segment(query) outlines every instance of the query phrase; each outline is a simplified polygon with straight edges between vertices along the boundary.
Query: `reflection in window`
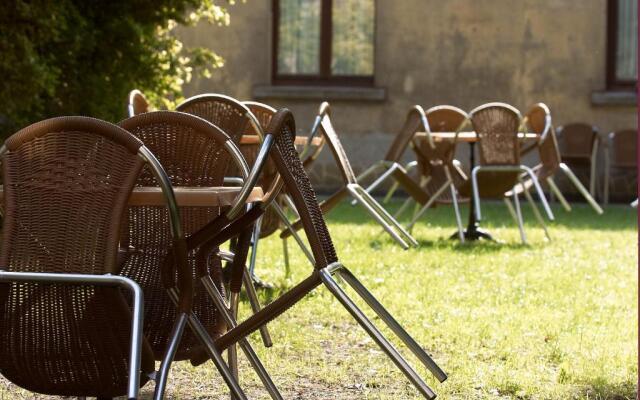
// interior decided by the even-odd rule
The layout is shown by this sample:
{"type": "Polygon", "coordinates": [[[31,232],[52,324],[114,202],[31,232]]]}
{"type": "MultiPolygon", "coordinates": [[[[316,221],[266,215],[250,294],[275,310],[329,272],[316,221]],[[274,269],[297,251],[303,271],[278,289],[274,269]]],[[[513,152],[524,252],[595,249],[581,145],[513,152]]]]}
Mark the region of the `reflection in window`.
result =
{"type": "Polygon", "coordinates": [[[320,0],[279,0],[279,11],[280,19],[279,23],[278,58],[278,72],[282,74],[319,74],[320,34],[320,0]]]}
{"type": "Polygon", "coordinates": [[[617,11],[617,31],[615,61],[615,79],[621,81],[636,81],[637,75],[637,0],[618,0],[617,11]]]}
{"type": "Polygon", "coordinates": [[[374,41],[374,0],[333,0],[332,19],[333,34],[331,72],[336,75],[373,75],[373,65],[374,55],[373,51],[374,41]]]}

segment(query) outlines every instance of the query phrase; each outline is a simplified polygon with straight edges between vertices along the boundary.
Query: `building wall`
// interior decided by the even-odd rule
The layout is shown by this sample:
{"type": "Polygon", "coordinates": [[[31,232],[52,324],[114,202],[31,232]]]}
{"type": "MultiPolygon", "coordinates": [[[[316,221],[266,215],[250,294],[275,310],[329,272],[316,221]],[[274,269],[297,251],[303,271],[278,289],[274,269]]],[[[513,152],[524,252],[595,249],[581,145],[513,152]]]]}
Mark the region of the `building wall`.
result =
{"type": "MultiPolygon", "coordinates": [[[[574,121],[584,121],[598,125],[602,132],[637,126],[637,111],[634,105],[593,105],[591,99],[592,92],[605,89],[606,47],[606,0],[447,0],[377,0],[376,11],[375,85],[386,90],[385,101],[351,100],[331,100],[334,123],[355,169],[360,170],[381,158],[411,105],[419,104],[426,108],[440,104],[452,104],[468,110],[488,101],[505,101],[524,111],[531,104],[542,101],[549,105],[556,125],[574,121]]],[[[208,92],[222,92],[240,99],[254,99],[254,86],[271,85],[271,0],[249,0],[230,7],[231,23],[229,27],[203,25],[178,32],[187,46],[209,46],[226,59],[226,65],[210,79],[197,78],[187,86],[185,96],[208,92]]],[[[260,98],[275,107],[288,107],[294,112],[299,130],[307,132],[321,99],[260,98]]],[[[324,157],[314,171],[315,181],[324,188],[334,185],[336,175],[329,158],[324,157]]],[[[459,146],[461,160],[467,160],[464,146],[459,146]]]]}

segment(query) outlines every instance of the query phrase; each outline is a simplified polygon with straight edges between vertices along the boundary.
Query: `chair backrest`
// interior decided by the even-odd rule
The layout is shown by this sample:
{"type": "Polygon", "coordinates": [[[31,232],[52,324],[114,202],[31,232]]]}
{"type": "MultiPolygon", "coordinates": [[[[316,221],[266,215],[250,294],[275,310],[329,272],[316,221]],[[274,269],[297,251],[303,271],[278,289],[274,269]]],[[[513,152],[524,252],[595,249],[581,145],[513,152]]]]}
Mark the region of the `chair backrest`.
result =
{"type": "Polygon", "coordinates": [[[539,135],[538,148],[541,163],[545,169],[547,174],[553,174],[558,168],[561,162],[560,154],[549,108],[543,103],[537,103],[529,109],[526,115],[527,126],[530,132],[535,133],[539,135]]]}
{"type": "Polygon", "coordinates": [[[135,115],[152,111],[148,102],[146,98],[142,92],[136,89],[134,89],[129,93],[128,98],[128,107],[127,105],[128,112],[128,116],[131,117],[135,115]]]}
{"type": "MultiPolygon", "coordinates": [[[[440,105],[428,109],[425,114],[431,132],[454,132],[458,133],[469,118],[468,114],[463,110],[457,107],[448,105],[440,105]]],[[[438,151],[441,155],[442,159],[445,163],[451,162],[454,157],[457,144],[457,140],[447,141],[443,140],[436,145],[438,151]]]]}
{"type": "Polygon", "coordinates": [[[319,128],[325,138],[326,142],[332,153],[334,159],[340,171],[342,177],[345,184],[355,183],[357,182],[355,174],[350,164],[345,151],[332,124],[330,117],[331,110],[328,102],[323,102],[320,106],[317,116],[320,120],[319,128]]]}
{"type": "MultiPolygon", "coordinates": [[[[120,122],[120,126],[139,138],[156,156],[165,169],[174,187],[209,187],[222,186],[227,165],[234,162],[239,164],[245,161],[233,157],[233,152],[228,151],[225,143],[233,141],[222,130],[204,119],[181,112],[159,111],[139,115],[120,122]]],[[[136,249],[127,259],[122,272],[126,276],[134,277],[145,292],[145,334],[154,352],[156,359],[160,359],[168,343],[176,313],[176,308],[165,293],[162,269],[166,267],[172,240],[167,222],[167,210],[153,206],[132,206],[128,208],[126,235],[122,246],[136,249]]],[[[214,338],[227,328],[205,291],[197,291],[193,299],[193,311],[214,338]]],[[[181,206],[180,211],[183,232],[187,238],[221,214],[221,207],[195,207],[181,206]]],[[[176,355],[176,360],[189,358],[199,351],[204,351],[198,339],[190,331],[186,331],[176,355]]],[[[222,281],[220,260],[212,258],[209,266],[213,280],[221,289],[222,281]]],[[[188,271],[208,268],[195,257],[195,250],[188,254],[188,271]]],[[[141,173],[136,183],[141,186],[150,186],[152,177],[148,170],[141,173]]]]}
{"type": "Polygon", "coordinates": [[[418,132],[423,126],[423,122],[422,117],[425,113],[419,105],[414,105],[407,114],[404,124],[393,140],[388,151],[384,157],[384,161],[395,162],[399,162],[402,156],[417,131],[418,132]]]}
{"type": "MultiPolygon", "coordinates": [[[[2,156],[5,212],[0,259],[0,268],[15,272],[98,274],[117,274],[121,272],[117,257],[120,230],[128,199],[144,163],[139,153],[143,143],[122,129],[107,122],[85,117],[59,117],[36,123],[14,134],[5,141],[2,156]]],[[[70,396],[117,396],[126,394],[127,385],[131,313],[119,288],[76,285],[28,283],[2,283],[0,289],[0,368],[5,377],[22,387],[40,393],[70,396]]],[[[153,371],[153,357],[147,343],[143,340],[142,367],[145,372],[153,371]]]]}
{"type": "Polygon", "coordinates": [[[598,128],[595,126],[580,122],[566,124],[557,128],[559,149],[562,156],[590,158],[595,144],[598,139],[598,128]]]}
{"type": "Polygon", "coordinates": [[[479,140],[478,145],[480,160],[480,165],[520,165],[520,157],[518,132],[522,118],[519,111],[511,105],[496,102],[482,105],[476,108],[469,113],[469,117],[473,127],[479,140]]]}
{"type": "Polygon", "coordinates": [[[192,97],[177,106],[176,110],[197,116],[206,120],[213,124],[225,132],[236,144],[239,143],[241,136],[253,129],[255,134],[262,134],[262,129],[259,122],[249,109],[239,101],[231,97],[220,94],[204,94],[192,97]]]}
{"type": "Polygon", "coordinates": [[[628,130],[621,130],[609,133],[610,158],[611,166],[616,167],[635,167],[637,164],[637,130],[626,129],[628,130]]]}
{"type": "MultiPolygon", "coordinates": [[[[315,267],[319,269],[337,261],[337,256],[314,191],[297,152],[294,143],[296,131],[293,115],[286,109],[281,109],[273,118],[266,132],[274,134],[276,138],[272,156],[278,170],[284,182],[284,187],[291,197],[299,214],[315,260],[315,267]]],[[[321,106],[321,116],[325,110],[321,106]]]]}

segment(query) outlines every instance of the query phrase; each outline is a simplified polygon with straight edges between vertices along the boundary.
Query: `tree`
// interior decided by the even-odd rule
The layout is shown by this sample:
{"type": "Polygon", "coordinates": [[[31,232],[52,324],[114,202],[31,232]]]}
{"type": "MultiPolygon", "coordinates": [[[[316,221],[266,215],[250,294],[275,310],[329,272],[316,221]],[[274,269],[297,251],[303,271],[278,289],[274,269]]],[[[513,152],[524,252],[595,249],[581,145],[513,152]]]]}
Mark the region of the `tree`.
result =
{"type": "Polygon", "coordinates": [[[0,6],[0,135],[5,136],[33,122],[57,115],[87,115],[116,122],[125,116],[125,102],[127,93],[134,88],[142,89],[156,105],[167,105],[181,97],[182,87],[194,73],[210,74],[213,69],[222,66],[223,60],[209,49],[199,48],[188,49],[171,33],[177,25],[194,25],[201,20],[221,25],[229,24],[229,15],[220,1],[230,4],[233,0],[3,0],[0,6]]]}

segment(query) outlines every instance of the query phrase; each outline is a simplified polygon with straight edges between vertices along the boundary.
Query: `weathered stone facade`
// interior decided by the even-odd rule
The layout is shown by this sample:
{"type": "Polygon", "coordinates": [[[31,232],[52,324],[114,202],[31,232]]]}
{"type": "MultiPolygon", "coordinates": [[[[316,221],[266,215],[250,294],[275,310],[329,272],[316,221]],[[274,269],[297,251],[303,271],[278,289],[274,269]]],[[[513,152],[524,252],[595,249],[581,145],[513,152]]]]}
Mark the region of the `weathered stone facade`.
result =
{"type": "MultiPolygon", "coordinates": [[[[598,104],[606,85],[606,0],[447,0],[377,0],[376,6],[375,87],[384,90],[349,93],[349,90],[319,92],[312,89],[286,88],[276,92],[271,87],[271,70],[272,6],[270,0],[249,0],[230,7],[231,24],[228,28],[203,25],[179,32],[185,44],[211,47],[226,59],[226,65],[210,79],[197,79],[187,86],[186,96],[207,92],[222,92],[240,99],[257,99],[278,107],[286,106],[294,112],[300,132],[306,132],[322,99],[331,100],[334,123],[355,169],[360,170],[381,158],[411,105],[419,104],[426,108],[440,104],[451,104],[468,110],[488,101],[504,101],[524,110],[536,102],[543,101],[549,105],[556,125],[574,121],[583,121],[597,125],[602,133],[637,126],[637,110],[634,100],[625,104],[598,104]]],[[[320,188],[329,189],[337,177],[328,157],[324,157],[312,173],[320,188]]],[[[463,162],[467,160],[465,145],[461,145],[459,157],[463,162]]],[[[634,191],[627,185],[617,185],[616,191],[634,191]]],[[[600,156],[600,172],[604,163],[600,156]]]]}

